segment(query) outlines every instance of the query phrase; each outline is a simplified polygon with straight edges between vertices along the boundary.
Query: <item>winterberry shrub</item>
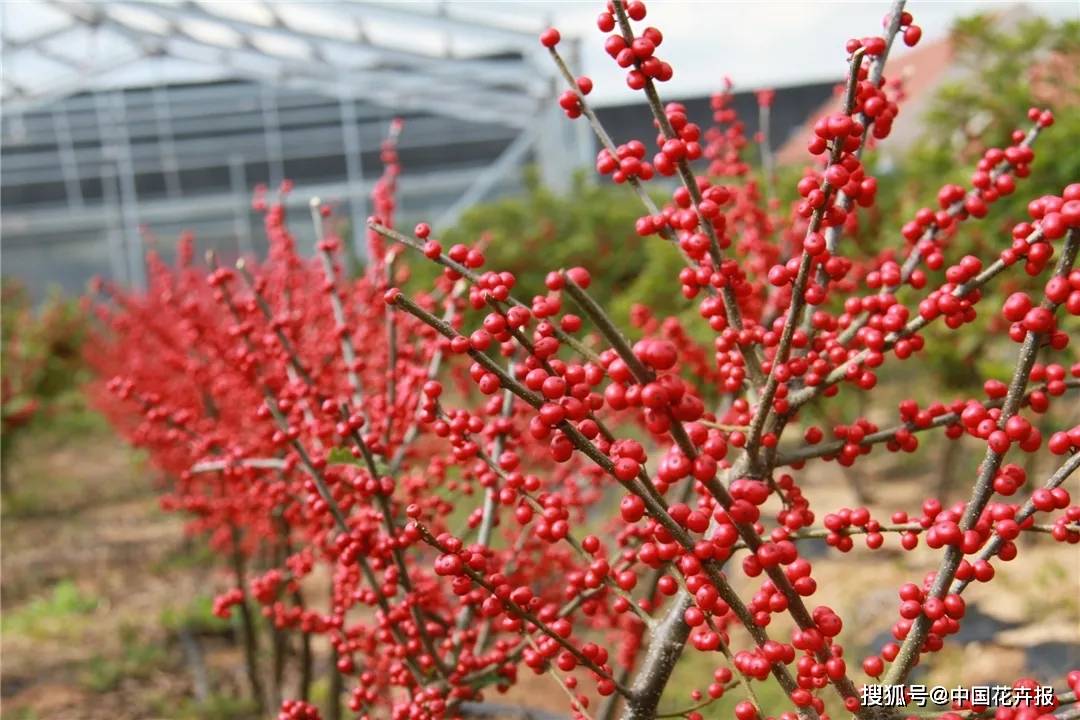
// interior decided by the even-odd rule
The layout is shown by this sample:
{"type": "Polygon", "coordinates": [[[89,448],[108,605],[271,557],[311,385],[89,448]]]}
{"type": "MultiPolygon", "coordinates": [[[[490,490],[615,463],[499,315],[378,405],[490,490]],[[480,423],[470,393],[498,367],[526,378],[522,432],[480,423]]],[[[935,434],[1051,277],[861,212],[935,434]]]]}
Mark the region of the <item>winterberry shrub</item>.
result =
{"type": "MultiPolygon", "coordinates": [[[[735,717],[820,718],[829,706],[862,719],[908,716],[904,708],[863,705],[859,688],[869,682],[902,684],[962,627],[968,585],[988,582],[1019,554],[1021,534],[1075,545],[1080,539],[1080,511],[1063,485],[1080,465],[1080,426],[1042,430],[1080,380],[1068,322],[1080,314],[1080,183],[1036,199],[990,255],[955,257],[950,240],[1033,173],[1036,140],[1054,124],[1050,112],[1034,108],[1006,147],[986,149],[965,186],[948,184],[876,253],[849,242],[860,215],[875,204],[876,180],[860,158],[894,124],[901,88],[883,74],[893,41],[916,44],[922,33],[900,1],[885,18],[883,35],[851,40],[837,109],[815,125],[807,143],[811,161],[787,218],[772,210],[741,153],[751,144],[720,93],[708,128],[659,95],[674,70],[663,59],[662,31],[642,25],[647,7],[635,0],[609,3],[596,20],[607,50],[654,116],[657,135],[615,144],[589,107],[590,78],[573,76],[559,54],[560,33],[549,29],[539,38],[568,83],[558,102],[570,119],[590,123],[601,144],[595,167],[643,205],[635,233],[672,246],[682,260],[670,288],[697,303],[697,325],[636,306],[631,329],[619,327],[589,291],[605,266],[550,268],[544,294],[519,298],[514,274],[487,265],[482,244],[445,246],[423,222],[408,233],[393,227],[397,124],[382,152],[387,171],[376,189],[367,269],[355,280],[344,279],[322,204],[312,201],[318,257],[298,255],[281,203],[261,195],[270,256],[229,268],[195,262],[191,238],[183,239],[177,268],[151,258],[148,291],[134,294],[104,284],[90,357],[102,378],[94,393],[115,424],[174,479],[162,504],[185,513],[233,563],[237,586],[217,599],[221,615],[256,602],[275,629],[328,638],[340,673],[348,677],[348,708],[360,717],[444,718],[515,684],[523,672],[552,674],[576,717],[652,718],[681,656],[699,654],[714,666],[674,717],[701,718],[716,698],[736,694],[735,717]],[[876,452],[916,452],[922,433],[985,446],[967,501],[948,505],[935,498],[879,518],[863,507],[813,507],[801,484],[808,467],[832,461],[846,467],[876,452]],[[997,318],[990,326],[1013,359],[1009,378],[988,377],[978,397],[909,397],[893,407],[823,427],[806,421],[808,410],[854,394],[874,401],[880,375],[901,362],[918,362],[931,326],[962,335],[979,313],[997,318]],[[820,537],[857,572],[866,555],[846,554],[856,545],[930,548],[935,568],[899,588],[892,638],[863,658],[845,653],[840,612],[815,600],[819,585],[801,542],[820,537]],[[442,268],[431,288],[409,290],[407,256],[442,268]],[[1059,458],[1049,478],[1030,477],[1025,458],[1036,453],[1059,458]],[[1001,307],[980,301],[1000,276],[1018,284],[1001,307]],[[662,176],[677,182],[670,201],[659,207],[645,188],[662,176]],[[332,585],[326,603],[305,603],[302,592],[321,575],[332,585]],[[753,688],[766,680],[783,688],[782,703],[764,707],[753,688]]],[[[1035,720],[1076,699],[1080,672],[1072,672],[1058,697],[1017,707],[955,706],[947,717],[1035,720]]],[[[281,703],[280,718],[318,718],[307,698],[281,703]]],[[[254,689],[261,657],[248,647],[254,689]]]]}
{"type": "Polygon", "coordinates": [[[71,410],[73,404],[82,405],[82,397],[78,390],[80,383],[86,380],[86,369],[81,356],[81,345],[87,333],[87,315],[76,300],[52,291],[39,308],[35,308],[27,290],[18,280],[5,277],[0,284],[0,299],[3,309],[0,327],[0,449],[0,488],[6,500],[15,494],[8,473],[9,464],[20,442],[19,438],[30,429],[38,418],[45,418],[71,410]]]}

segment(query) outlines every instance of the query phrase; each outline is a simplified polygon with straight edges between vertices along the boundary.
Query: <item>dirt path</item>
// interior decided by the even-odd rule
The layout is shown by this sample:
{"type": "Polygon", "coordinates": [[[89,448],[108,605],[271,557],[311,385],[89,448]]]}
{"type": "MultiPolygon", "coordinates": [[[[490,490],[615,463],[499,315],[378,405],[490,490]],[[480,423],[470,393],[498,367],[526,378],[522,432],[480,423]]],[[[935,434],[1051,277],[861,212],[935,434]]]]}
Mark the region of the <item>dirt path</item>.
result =
{"type": "MultiPolygon", "coordinates": [[[[181,518],[161,512],[150,474],[134,454],[104,429],[62,439],[54,434],[21,439],[18,454],[12,459],[10,478],[15,497],[6,502],[2,525],[3,627],[2,701],[5,719],[211,717],[213,708],[193,704],[191,676],[175,631],[179,624],[208,622],[208,599],[226,583],[207,568],[205,550],[185,537],[181,518]]],[[[227,669],[217,683],[224,694],[234,683],[236,656],[228,642],[211,636],[202,639],[207,664],[219,663],[227,669]]],[[[215,697],[208,704],[228,705],[215,697]]]]}
{"type": "MultiPolygon", "coordinates": [[[[5,503],[2,527],[2,709],[10,720],[145,720],[149,718],[255,718],[246,696],[241,658],[232,626],[209,613],[212,596],[232,585],[200,542],[185,539],[182,518],[160,511],[151,471],[104,428],[84,433],[28,438],[11,464],[10,480],[17,497],[5,503]],[[192,638],[202,662],[191,662],[192,638]]],[[[993,586],[973,586],[966,596],[972,613],[964,625],[966,643],[941,655],[931,680],[950,685],[1005,681],[1033,671],[1042,682],[1080,663],[1079,555],[1075,546],[1063,546],[1044,539],[1023,546],[1024,562],[1013,563],[993,586]]],[[[857,542],[861,572],[853,574],[845,557],[812,556],[820,589],[814,604],[832,604],[846,619],[845,640],[854,658],[884,640],[864,629],[887,629],[896,618],[895,588],[933,567],[935,555],[923,548],[913,554],[884,550],[872,556],[857,542]]],[[[522,705],[568,717],[567,699],[551,678],[522,670],[520,683],[505,696],[492,693],[489,700],[504,706],[522,705]]],[[[813,472],[804,489],[816,508],[857,505],[851,486],[837,480],[835,468],[823,466],[813,472]]],[[[691,652],[679,668],[663,709],[686,707],[688,692],[722,662],[691,652]]],[[[882,507],[872,507],[875,516],[892,507],[918,507],[920,487],[887,479],[888,468],[880,468],[873,483],[882,507]]],[[[729,717],[731,708],[719,702],[706,717],[729,717]]],[[[319,679],[313,687],[313,699],[325,698],[327,682],[319,679]]],[[[733,576],[744,592],[754,593],[754,582],[733,576]]]]}
{"type": "MultiPolygon", "coordinates": [[[[233,628],[210,613],[212,595],[231,586],[231,579],[215,568],[214,559],[201,543],[185,538],[182,517],[160,511],[152,471],[104,427],[86,434],[53,433],[23,439],[10,467],[14,498],[5,504],[0,533],[2,544],[2,665],[0,699],[5,720],[144,720],[155,718],[240,720],[257,717],[247,697],[242,658],[233,628]],[[199,672],[190,660],[191,639],[195,639],[203,667],[199,672]],[[207,688],[197,688],[196,672],[204,674],[207,688]],[[187,650],[179,629],[189,627],[187,650]],[[204,700],[195,699],[205,689],[204,700]]],[[[504,706],[519,703],[565,716],[565,698],[550,679],[527,674],[510,695],[491,698],[504,706]]],[[[325,697],[326,681],[315,680],[313,699],[325,697]]],[[[317,642],[316,653],[321,657],[325,650],[317,642]]]]}

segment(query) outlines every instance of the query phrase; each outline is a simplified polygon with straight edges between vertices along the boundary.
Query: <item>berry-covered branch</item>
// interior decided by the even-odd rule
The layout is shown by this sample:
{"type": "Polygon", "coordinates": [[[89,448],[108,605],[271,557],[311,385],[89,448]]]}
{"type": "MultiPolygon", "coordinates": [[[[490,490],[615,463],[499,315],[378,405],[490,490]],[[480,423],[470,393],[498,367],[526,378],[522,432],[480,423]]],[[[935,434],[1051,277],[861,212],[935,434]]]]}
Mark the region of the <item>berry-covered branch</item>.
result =
{"type": "MultiPolygon", "coordinates": [[[[905,710],[864,706],[859,686],[869,678],[899,683],[961,628],[968,584],[990,582],[1027,544],[1080,543],[1080,513],[1066,483],[1080,467],[1080,429],[1068,413],[1080,371],[1072,351],[1080,300],[1080,184],[1034,199],[1009,232],[989,228],[982,252],[952,258],[965,220],[979,217],[1033,172],[1036,140],[1054,121],[1049,109],[1032,109],[1004,147],[984,149],[967,187],[945,185],[931,209],[890,230],[866,150],[889,135],[903,99],[900,83],[884,74],[894,40],[916,45],[922,32],[902,0],[892,3],[878,36],[854,37],[843,49],[848,66],[837,109],[814,122],[807,139],[810,159],[786,213],[765,145],[761,179],[727,82],[703,118],[661,95],[674,70],[660,55],[672,40],[650,25],[641,0],[611,0],[596,18],[605,48],[653,119],[655,136],[615,138],[587,101],[594,82],[570,71],[553,28],[539,38],[568,87],[556,101],[570,119],[589,123],[600,143],[595,166],[600,179],[630,185],[642,213],[629,229],[675,259],[669,304],[614,309],[604,300],[608,269],[599,253],[538,273],[515,273],[488,258],[488,237],[445,242],[423,221],[407,233],[396,227],[399,120],[379,150],[385,170],[374,188],[365,270],[354,278],[343,270],[333,204],[311,200],[315,256],[298,252],[282,198],[259,188],[252,205],[264,218],[269,250],[230,269],[195,262],[192,238],[181,239],[174,268],[152,257],[144,293],[106,286],[94,309],[98,326],[87,354],[100,379],[90,390],[96,403],[167,479],[163,507],[185,513],[234,570],[233,584],[214,603],[220,616],[258,604],[271,629],[270,662],[252,661],[253,688],[279,690],[286,673],[285,632],[303,635],[305,678],[330,661],[330,716],[341,700],[358,718],[456,719],[534,673],[558,685],[574,718],[705,717],[737,687],[736,720],[807,720],[847,713],[864,720],[896,720],[905,710]],[[933,445],[931,431],[986,450],[965,502],[928,497],[918,510],[823,506],[807,477],[815,464],[857,465],[876,448],[910,454],[933,445]],[[808,545],[821,539],[831,561],[855,574],[866,557],[852,548],[925,547],[937,570],[923,585],[904,583],[891,640],[857,664],[841,606],[823,605],[808,545]],[[973,363],[983,393],[952,390],[944,402],[930,361],[919,361],[920,383],[882,407],[906,362],[975,334],[988,359],[1019,349],[1008,379],[991,363],[973,363]],[[676,698],[672,677],[702,660],[713,667],[693,677],[689,697],[676,698]],[[1015,503],[1043,463],[1044,452],[1059,458],[1043,485],[1015,503]],[[863,243],[863,216],[882,237],[863,243]],[[416,263],[433,263],[436,274],[411,272],[416,263]]],[[[281,704],[282,720],[314,720],[320,713],[307,698],[281,704]]],[[[1046,709],[1029,707],[997,720],[1033,720],[1046,709]]],[[[758,104],[764,120],[778,96],[762,91],[758,104]]],[[[981,717],[985,709],[971,706],[948,720],[981,717]]]]}

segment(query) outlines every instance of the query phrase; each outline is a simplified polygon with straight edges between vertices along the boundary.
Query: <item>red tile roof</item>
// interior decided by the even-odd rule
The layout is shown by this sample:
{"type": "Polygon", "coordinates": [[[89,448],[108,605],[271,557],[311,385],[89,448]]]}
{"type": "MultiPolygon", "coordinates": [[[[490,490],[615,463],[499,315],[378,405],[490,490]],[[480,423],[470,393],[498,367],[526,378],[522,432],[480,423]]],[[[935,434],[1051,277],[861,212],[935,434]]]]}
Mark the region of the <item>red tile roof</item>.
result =
{"type": "MultiPolygon", "coordinates": [[[[885,76],[887,80],[902,78],[904,98],[890,136],[879,146],[884,150],[899,151],[913,143],[921,130],[921,118],[928,108],[936,90],[958,71],[952,64],[952,44],[948,37],[934,42],[927,42],[904,52],[894,45],[894,54],[890,57],[885,76]]],[[[784,164],[798,164],[807,162],[811,156],[806,152],[806,145],[815,122],[821,117],[836,110],[839,105],[839,95],[832,98],[817,109],[802,127],[796,129],[776,153],[778,162],[784,164]]]]}

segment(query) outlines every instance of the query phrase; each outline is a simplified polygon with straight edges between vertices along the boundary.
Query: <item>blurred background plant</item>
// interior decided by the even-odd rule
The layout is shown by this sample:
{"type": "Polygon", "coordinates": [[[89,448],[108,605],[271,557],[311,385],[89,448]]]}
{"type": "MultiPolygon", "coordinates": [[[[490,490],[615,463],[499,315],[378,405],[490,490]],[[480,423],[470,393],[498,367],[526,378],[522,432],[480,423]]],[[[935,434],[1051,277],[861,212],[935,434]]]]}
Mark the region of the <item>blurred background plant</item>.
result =
{"type": "MultiPolygon", "coordinates": [[[[1006,22],[996,13],[981,13],[957,21],[951,34],[955,78],[940,85],[922,119],[923,134],[882,189],[891,201],[881,207],[894,209],[896,216],[883,220],[884,227],[897,228],[920,207],[929,204],[944,183],[969,184],[973,167],[987,147],[1006,147],[1012,130],[1026,126],[1025,110],[1031,105],[1051,108],[1056,123],[1039,137],[1031,175],[1018,184],[1017,191],[992,205],[985,219],[965,225],[952,241],[954,257],[1001,246],[1013,224],[1025,218],[1027,201],[1057,191],[1080,178],[1080,112],[1080,20],[1055,23],[1040,17],[1023,18],[1014,23],[1006,22]]],[[[970,333],[964,343],[929,343],[932,375],[943,378],[950,387],[969,388],[977,381],[976,365],[987,362],[984,372],[999,360],[983,346],[985,333],[970,333]]],[[[1023,287],[1026,278],[1019,274],[992,289],[1002,297],[1023,287]]],[[[996,322],[997,318],[986,316],[979,323],[996,322]]],[[[873,235],[888,243],[889,238],[876,231],[873,235]]]]}
{"type": "MultiPolygon", "coordinates": [[[[1055,22],[1042,17],[995,12],[975,14],[957,21],[948,40],[952,55],[947,75],[930,93],[917,120],[918,132],[900,152],[870,152],[866,165],[878,171],[877,204],[869,211],[860,211],[858,228],[844,241],[854,256],[871,256],[881,248],[898,246],[899,228],[926,205],[935,209],[937,192],[947,182],[969,187],[975,166],[986,147],[1007,147],[1012,131],[1029,126],[1026,110],[1034,104],[1055,111],[1055,125],[1039,136],[1031,176],[1022,180],[1013,194],[991,205],[987,218],[964,224],[951,240],[950,257],[993,254],[992,247],[1002,247],[1013,224],[1026,218],[1027,201],[1049,193],[1057,193],[1080,175],[1080,20],[1055,22]]],[[[469,241],[486,234],[492,266],[513,270],[526,296],[542,292],[547,268],[580,265],[605,270],[594,274],[595,294],[627,329],[631,309],[636,302],[679,317],[690,332],[701,339],[710,334],[690,303],[672,289],[682,262],[675,247],[654,238],[644,241],[634,233],[633,223],[640,214],[627,188],[590,183],[578,175],[572,192],[558,197],[539,185],[534,172],[529,174],[526,195],[473,206],[444,237],[448,243],[469,241]]],[[[919,368],[900,366],[895,377],[882,379],[899,393],[912,382],[936,383],[935,391],[949,398],[977,388],[986,376],[1000,377],[1009,370],[1008,344],[986,332],[965,334],[959,341],[941,327],[931,331],[919,368]]],[[[978,460],[958,443],[942,442],[939,466],[926,473],[928,490],[949,491],[953,477],[978,460]]],[[[776,169],[774,213],[783,214],[797,198],[795,187],[803,167],[790,161],[776,169]]],[[[816,418],[834,424],[863,413],[857,397],[833,407],[836,417],[816,418]]],[[[1001,297],[1033,285],[1025,275],[1017,274],[988,290],[1001,297]]],[[[764,183],[758,148],[752,144],[742,152],[752,174],[764,183]]],[[[861,500],[870,499],[859,471],[844,470],[861,500]]],[[[983,328],[1002,319],[988,312],[976,320],[983,328]]]]}
{"type": "Polygon", "coordinates": [[[51,424],[63,417],[65,427],[83,422],[87,411],[80,390],[86,371],[82,356],[82,343],[86,336],[88,318],[79,301],[53,290],[39,308],[33,307],[25,287],[16,279],[4,278],[1,285],[3,313],[0,322],[2,336],[0,345],[2,422],[0,437],[0,457],[3,493],[6,499],[13,493],[8,474],[8,461],[20,436],[34,425],[51,424]]]}
{"type": "MultiPolygon", "coordinates": [[[[120,636],[121,642],[81,660],[81,679],[97,693],[113,692],[123,678],[138,677],[139,698],[122,696],[152,714],[188,717],[251,717],[250,708],[234,708],[241,684],[221,669],[208,700],[176,702],[177,687],[163,687],[148,706],[144,668],[165,665],[173,676],[185,660],[176,643],[164,658],[118,631],[109,606],[131,607],[131,577],[154,577],[159,595],[177,596],[179,605],[163,614],[153,600],[135,599],[143,627],[177,635],[181,629],[207,636],[200,641],[229,647],[220,666],[208,661],[212,678],[219,667],[235,668],[237,651],[206,607],[206,555],[172,542],[177,530],[160,516],[143,468],[129,461],[78,391],[85,374],[81,348],[89,320],[78,301],[53,292],[36,306],[19,280],[2,279],[2,427],[0,457],[4,502],[5,647],[23,659],[41,657],[42,627],[84,620],[94,638],[120,636]],[[16,515],[44,485],[51,515],[45,518],[16,515]],[[116,580],[93,564],[74,550],[100,550],[116,580]],[[44,457],[62,441],[70,444],[67,454],[44,457]],[[130,546],[140,553],[137,558],[117,549],[130,546]],[[92,494],[99,507],[81,501],[92,494]]],[[[1026,201],[1080,179],[1080,22],[1030,17],[1007,23],[997,12],[959,20],[952,30],[950,71],[918,116],[904,119],[920,127],[916,139],[894,158],[868,157],[879,178],[876,208],[859,216],[859,227],[845,242],[858,256],[897,244],[899,229],[921,206],[935,206],[937,190],[945,183],[966,184],[984,148],[1005,145],[1012,130],[1026,126],[1025,110],[1033,104],[1053,108],[1057,123],[1039,137],[1032,172],[1013,195],[993,204],[987,219],[967,223],[951,241],[950,258],[973,252],[986,256],[1006,241],[1010,224],[1024,217],[1026,201]]],[[[597,181],[591,168],[577,174],[568,193],[557,193],[543,186],[535,169],[526,170],[522,194],[472,206],[440,238],[446,246],[485,236],[489,267],[513,271],[525,298],[544,291],[543,281],[548,269],[581,265],[595,269],[591,293],[629,330],[632,305],[642,302],[660,314],[677,314],[692,333],[709,336],[689,302],[678,293],[677,274],[683,263],[674,247],[654,238],[639,238],[633,227],[640,212],[628,189],[597,181]]],[[[898,398],[916,382],[924,395],[948,399],[970,391],[983,375],[1002,377],[1006,367],[997,347],[986,345],[988,333],[965,333],[960,344],[931,332],[920,363],[902,364],[894,375],[883,377],[881,394],[898,398]]],[[[890,478],[911,477],[912,492],[944,492],[979,461],[971,447],[927,437],[922,441],[941,445],[919,459],[891,454],[854,472],[829,465],[829,492],[852,492],[860,503],[897,490],[890,478]]],[[[787,213],[804,159],[777,168],[775,214],[787,213]]],[[[864,413],[855,398],[831,408],[830,426],[864,413]]],[[[1006,295],[1031,282],[1018,272],[993,290],[1006,295]]],[[[754,175],[762,177],[757,148],[751,143],[744,153],[754,175]]],[[[1075,620],[1075,609],[1051,595],[1058,617],[1075,620]]],[[[1013,598],[1047,583],[1034,583],[1009,590],[1013,598]]],[[[414,263],[415,278],[433,271],[430,264],[414,263]]],[[[74,643],[62,636],[55,644],[65,650],[74,643]]],[[[680,671],[689,678],[702,669],[688,666],[680,671]]],[[[989,312],[977,323],[1000,321],[989,312]]],[[[11,671],[5,668],[5,705],[11,671]]]]}
{"type": "MultiPolygon", "coordinates": [[[[1039,137],[1032,173],[1012,196],[993,204],[986,219],[964,225],[953,246],[958,256],[999,242],[1013,224],[1025,216],[1028,199],[1059,191],[1080,176],[1080,112],[1080,21],[1055,22],[1034,16],[1009,24],[997,13],[982,13],[960,20],[952,29],[953,69],[934,93],[927,112],[919,119],[922,129],[917,140],[906,148],[899,163],[880,171],[877,204],[871,213],[863,213],[851,244],[870,254],[880,247],[895,246],[900,226],[924,205],[933,205],[939,188],[946,183],[969,184],[973,168],[986,147],[1008,145],[1010,132],[1028,125],[1026,110],[1034,104],[1055,111],[1055,125],[1039,137]]],[[[627,188],[590,182],[579,173],[569,194],[558,196],[540,186],[535,170],[528,170],[524,195],[473,206],[443,237],[447,244],[470,241],[486,234],[491,265],[514,272],[526,295],[542,292],[546,268],[581,264],[604,268],[603,277],[596,278],[596,297],[625,320],[634,301],[664,312],[677,312],[691,305],[670,290],[681,263],[675,248],[654,239],[643,242],[632,227],[640,213],[627,188]]],[[[801,166],[791,163],[777,170],[780,213],[797,197],[794,188],[801,166]]],[[[760,181],[761,166],[755,146],[743,153],[760,181]]],[[[955,347],[935,343],[930,352],[942,351],[951,361],[959,357],[955,347]]],[[[868,166],[876,167],[872,153],[868,166]]]]}

